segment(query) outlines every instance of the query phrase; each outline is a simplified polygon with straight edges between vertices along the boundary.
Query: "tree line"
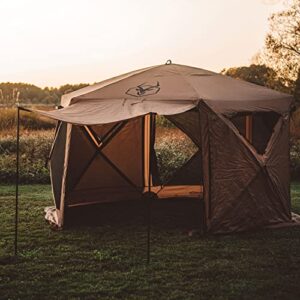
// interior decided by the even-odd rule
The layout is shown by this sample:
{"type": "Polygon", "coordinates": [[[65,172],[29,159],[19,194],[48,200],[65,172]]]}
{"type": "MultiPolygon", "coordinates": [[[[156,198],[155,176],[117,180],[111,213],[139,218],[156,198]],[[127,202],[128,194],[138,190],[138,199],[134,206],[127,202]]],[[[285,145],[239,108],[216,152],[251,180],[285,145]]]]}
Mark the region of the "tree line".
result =
{"type": "Polygon", "coordinates": [[[60,103],[60,99],[62,95],[84,87],[88,85],[88,84],[83,83],[73,85],[69,84],[63,85],[58,88],[54,87],[49,87],[41,88],[37,86],[32,84],[22,83],[15,83],[8,82],[4,83],[0,83],[0,106],[12,106],[16,104],[16,103],[29,104],[58,105],[60,103]]]}

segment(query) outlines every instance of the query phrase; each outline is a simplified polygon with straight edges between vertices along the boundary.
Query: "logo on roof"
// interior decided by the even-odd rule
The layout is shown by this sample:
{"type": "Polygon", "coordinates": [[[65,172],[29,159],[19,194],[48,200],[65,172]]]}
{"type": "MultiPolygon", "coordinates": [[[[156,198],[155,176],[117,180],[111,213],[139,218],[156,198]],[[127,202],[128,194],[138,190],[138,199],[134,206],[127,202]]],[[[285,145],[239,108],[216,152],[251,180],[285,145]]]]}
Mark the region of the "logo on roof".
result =
{"type": "Polygon", "coordinates": [[[152,95],[157,94],[160,90],[160,85],[158,81],[154,85],[146,83],[141,84],[135,87],[129,88],[126,92],[126,94],[131,96],[138,97],[152,95]]]}

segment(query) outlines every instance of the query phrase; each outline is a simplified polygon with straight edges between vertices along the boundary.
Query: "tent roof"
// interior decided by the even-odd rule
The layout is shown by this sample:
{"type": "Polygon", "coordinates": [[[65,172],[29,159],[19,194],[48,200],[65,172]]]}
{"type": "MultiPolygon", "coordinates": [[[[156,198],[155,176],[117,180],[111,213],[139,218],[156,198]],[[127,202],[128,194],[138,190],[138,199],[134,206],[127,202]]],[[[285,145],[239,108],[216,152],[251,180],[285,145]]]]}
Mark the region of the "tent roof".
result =
{"type": "Polygon", "coordinates": [[[166,64],[146,68],[127,73],[78,90],[63,96],[61,102],[63,109],[50,112],[39,112],[47,116],[67,122],[79,124],[99,124],[119,121],[152,112],[164,115],[170,115],[180,113],[191,109],[197,105],[199,101],[203,101],[216,112],[228,115],[243,111],[274,111],[282,114],[289,111],[293,97],[264,87],[216,73],[198,68],[175,64],[166,64]]]}

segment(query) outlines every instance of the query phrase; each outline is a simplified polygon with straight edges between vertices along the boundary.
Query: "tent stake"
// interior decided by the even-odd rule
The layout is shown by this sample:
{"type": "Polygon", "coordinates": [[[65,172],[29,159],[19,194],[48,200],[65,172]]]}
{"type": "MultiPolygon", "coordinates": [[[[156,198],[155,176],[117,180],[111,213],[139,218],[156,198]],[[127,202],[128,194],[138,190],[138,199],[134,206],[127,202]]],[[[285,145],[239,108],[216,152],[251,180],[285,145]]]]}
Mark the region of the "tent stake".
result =
{"type": "Polygon", "coordinates": [[[16,147],[16,180],[15,199],[15,230],[14,249],[14,254],[15,258],[17,256],[18,248],[18,215],[19,195],[19,149],[20,129],[20,109],[18,105],[17,110],[17,128],[16,147]]]}

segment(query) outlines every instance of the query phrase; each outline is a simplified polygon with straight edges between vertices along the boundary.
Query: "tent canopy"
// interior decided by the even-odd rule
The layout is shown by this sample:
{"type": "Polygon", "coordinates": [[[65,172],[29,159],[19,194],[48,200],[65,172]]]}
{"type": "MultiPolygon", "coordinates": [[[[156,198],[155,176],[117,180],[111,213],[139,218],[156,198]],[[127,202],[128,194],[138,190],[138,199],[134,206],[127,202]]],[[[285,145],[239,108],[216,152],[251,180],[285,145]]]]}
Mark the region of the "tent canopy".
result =
{"type": "Polygon", "coordinates": [[[43,115],[72,124],[89,125],[104,124],[129,119],[152,112],[161,115],[171,115],[188,111],[203,102],[216,112],[228,116],[233,115],[238,112],[269,111],[277,112],[282,115],[289,112],[293,99],[291,95],[284,94],[264,87],[216,73],[198,68],[175,64],[165,64],[142,69],[124,74],[78,90],[63,96],[61,102],[63,109],[49,112],[38,111],[43,115]]]}
{"type": "Polygon", "coordinates": [[[125,74],[84,88],[63,96],[61,102],[63,109],[47,112],[37,111],[41,114],[61,121],[54,141],[50,167],[56,205],[57,224],[62,227],[64,220],[64,209],[72,206],[99,202],[137,199],[147,191],[158,194],[163,189],[171,197],[182,192],[194,197],[202,198],[203,191],[204,217],[208,231],[215,233],[241,231],[259,227],[290,223],[291,219],[289,187],[289,113],[294,97],[270,89],[205,70],[176,64],[167,64],[147,68],[125,74]],[[164,116],[189,137],[197,147],[197,153],[177,172],[175,180],[166,184],[160,184],[155,178],[157,163],[155,155],[155,113],[164,116]]]}

